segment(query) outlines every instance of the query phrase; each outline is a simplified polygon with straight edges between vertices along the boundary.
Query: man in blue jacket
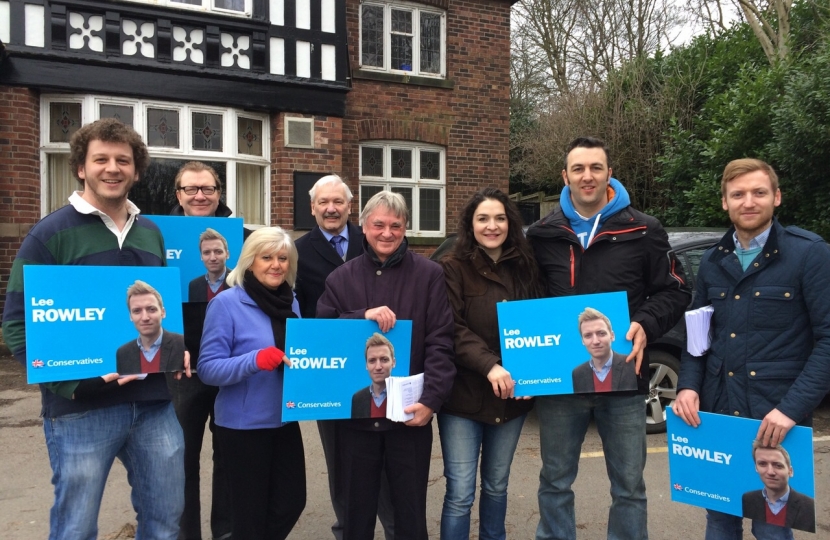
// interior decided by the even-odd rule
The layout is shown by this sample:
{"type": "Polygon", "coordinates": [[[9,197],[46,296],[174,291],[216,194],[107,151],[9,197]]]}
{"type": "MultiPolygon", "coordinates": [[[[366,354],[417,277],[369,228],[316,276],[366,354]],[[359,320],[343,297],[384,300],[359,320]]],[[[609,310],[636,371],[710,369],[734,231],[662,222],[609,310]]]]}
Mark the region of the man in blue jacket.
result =
{"type": "MultiPolygon", "coordinates": [[[[813,411],[830,388],[830,249],[818,235],[795,227],[782,227],[773,216],[775,207],[782,204],[777,175],[769,165],[757,159],[738,159],[727,164],[722,177],[722,204],[734,225],[717,245],[705,253],[700,264],[693,308],[712,305],[714,309],[711,347],[702,357],[683,355],[674,412],[688,424],[697,427],[700,423],[699,411],[763,420],[756,438],[765,448],[780,445],[794,424],[810,425],[813,411]]],[[[709,510],[707,517],[706,539],[742,539],[742,518],[709,510]]],[[[751,528],[756,538],[771,539],[793,538],[790,529],[754,520],[751,528]]]]}
{"type": "Polygon", "coordinates": [[[621,291],[626,291],[631,323],[624,338],[633,342],[632,351],[626,359],[638,375],[633,389],[628,391],[567,395],[541,396],[535,400],[539,418],[542,467],[538,494],[540,517],[535,540],[576,540],[573,483],[577,475],[581,447],[591,419],[595,420],[602,440],[612,496],[607,529],[607,538],[621,540],[647,540],[647,502],[643,472],[646,460],[646,395],[648,391],[648,360],[644,347],[674,327],[691,299],[682,268],[671,249],[666,232],[658,220],[631,207],[629,195],[622,183],[612,177],[608,149],[602,140],[592,137],[579,137],[567,147],[560,207],[528,229],[528,233],[550,297],[621,291]]]}

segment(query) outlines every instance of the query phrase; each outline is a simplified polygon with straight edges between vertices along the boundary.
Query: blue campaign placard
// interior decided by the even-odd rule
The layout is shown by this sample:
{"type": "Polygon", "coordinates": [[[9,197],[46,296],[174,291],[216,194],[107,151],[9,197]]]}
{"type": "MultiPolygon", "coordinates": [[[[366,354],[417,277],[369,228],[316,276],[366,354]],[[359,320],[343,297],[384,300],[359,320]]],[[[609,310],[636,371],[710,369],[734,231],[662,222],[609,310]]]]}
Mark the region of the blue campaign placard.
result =
{"type": "MultiPolygon", "coordinates": [[[[753,443],[761,424],[760,420],[700,412],[701,424],[696,428],[690,427],[672,412],[667,410],[667,435],[671,500],[738,516],[745,515],[743,499],[746,493],[746,509],[749,514],[755,499],[763,500],[760,494],[765,482],[762,475],[757,472],[753,456],[753,443]]],[[[789,488],[809,498],[815,498],[812,429],[796,425],[788,433],[782,445],[789,455],[793,475],[788,478],[789,488]]]]}
{"type": "MultiPolygon", "coordinates": [[[[288,319],[286,331],[286,355],[291,359],[292,367],[285,369],[282,416],[285,421],[340,419],[353,418],[352,401],[357,400],[372,382],[366,367],[365,354],[367,340],[375,333],[380,333],[377,322],[368,320],[330,319],[288,319]]],[[[391,342],[394,349],[395,364],[391,371],[391,376],[409,376],[412,322],[399,319],[392,330],[382,335],[391,342]]]]}
{"type": "Polygon", "coordinates": [[[227,262],[228,271],[234,268],[241,252],[243,241],[243,220],[238,218],[194,217],[149,215],[145,216],[158,225],[164,238],[167,262],[168,266],[180,268],[181,277],[181,297],[185,302],[189,300],[188,295],[189,282],[198,277],[204,278],[207,271],[201,258],[199,237],[206,229],[210,228],[221,234],[228,243],[229,258],[227,262]]]}
{"type": "Polygon", "coordinates": [[[24,284],[27,360],[27,377],[29,384],[88,378],[116,372],[116,350],[127,342],[136,342],[138,332],[130,317],[127,301],[127,289],[138,279],[154,287],[161,295],[165,310],[162,326],[165,332],[181,334],[183,329],[178,269],[167,267],[122,267],[26,265],[24,269],[24,284]]]}
{"type": "MultiPolygon", "coordinates": [[[[633,362],[625,363],[621,356],[631,353],[632,344],[624,338],[630,325],[626,292],[622,292],[605,293],[497,303],[497,307],[503,365],[516,382],[516,396],[535,396],[589,392],[595,392],[592,371],[589,363],[595,343],[584,344],[578,324],[579,316],[589,307],[608,318],[611,324],[610,351],[614,355],[608,391],[633,390],[637,388],[633,362]]],[[[608,342],[603,348],[608,356],[608,342]]]]}

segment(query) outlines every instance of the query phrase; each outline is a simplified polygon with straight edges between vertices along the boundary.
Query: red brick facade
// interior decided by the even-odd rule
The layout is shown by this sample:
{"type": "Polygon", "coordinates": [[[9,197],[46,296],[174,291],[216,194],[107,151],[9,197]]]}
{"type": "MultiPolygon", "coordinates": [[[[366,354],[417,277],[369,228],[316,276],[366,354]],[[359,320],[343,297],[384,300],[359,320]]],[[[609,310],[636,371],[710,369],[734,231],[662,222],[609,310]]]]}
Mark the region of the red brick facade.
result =
{"type": "Polygon", "coordinates": [[[38,92],[23,88],[13,88],[0,86],[0,205],[2,209],[0,213],[0,314],[5,302],[5,291],[12,262],[24,236],[40,216],[40,102],[38,92]]]}
{"type": "MultiPolygon", "coordinates": [[[[483,187],[495,186],[507,191],[509,178],[510,4],[503,0],[453,0],[448,3],[446,55],[447,79],[452,82],[452,88],[438,88],[403,82],[393,83],[355,78],[348,98],[344,131],[343,174],[351,179],[359,175],[359,143],[374,139],[417,141],[445,146],[447,159],[446,232],[453,232],[457,227],[457,217],[464,204],[474,192],[483,187]]],[[[359,36],[359,2],[349,1],[347,5],[347,25],[350,36],[359,36]]],[[[359,66],[359,44],[353,39],[349,45],[351,66],[359,66]]],[[[426,1],[426,4],[441,6],[447,2],[426,1]]]]}
{"type": "MultiPolygon", "coordinates": [[[[377,140],[419,142],[442,146],[446,149],[446,232],[453,232],[457,226],[457,217],[463,205],[476,190],[487,186],[508,187],[510,2],[506,0],[423,0],[423,4],[446,8],[446,80],[433,84],[420,84],[406,77],[392,77],[396,82],[372,80],[355,76],[347,98],[345,118],[314,116],[315,148],[287,148],[284,144],[284,117],[295,113],[271,113],[272,161],[270,175],[271,223],[289,229],[294,227],[293,172],[341,173],[357,197],[359,190],[359,147],[362,142],[377,140]]],[[[0,313],[2,308],[10,267],[23,236],[40,217],[41,200],[40,155],[40,101],[37,89],[0,87],[0,234],[0,313]]],[[[355,72],[359,64],[359,0],[346,0],[346,26],[351,40],[349,44],[350,65],[355,72]]],[[[429,254],[442,239],[419,239],[411,249],[429,254]]],[[[352,211],[357,214],[359,202],[355,200],[352,211]]]]}

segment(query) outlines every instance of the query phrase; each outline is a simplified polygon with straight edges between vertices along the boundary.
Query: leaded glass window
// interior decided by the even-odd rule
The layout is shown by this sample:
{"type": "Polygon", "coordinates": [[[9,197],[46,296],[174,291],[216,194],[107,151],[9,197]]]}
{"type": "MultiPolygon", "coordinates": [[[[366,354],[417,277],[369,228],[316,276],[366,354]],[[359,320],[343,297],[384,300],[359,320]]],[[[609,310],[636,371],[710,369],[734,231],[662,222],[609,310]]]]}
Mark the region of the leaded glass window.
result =
{"type": "Polygon", "coordinates": [[[445,199],[446,179],[444,162],[445,158],[445,151],[442,147],[405,142],[393,142],[374,141],[369,145],[361,145],[360,194],[360,206],[361,210],[372,195],[382,190],[388,190],[403,196],[410,211],[410,220],[407,226],[407,234],[415,236],[442,236],[445,230],[445,199]]]}
{"type": "Polygon", "coordinates": [[[382,6],[368,5],[363,3],[361,13],[361,62],[363,66],[380,67],[384,67],[384,10],[382,6]]]}
{"type": "Polygon", "coordinates": [[[71,137],[81,126],[81,113],[82,109],[80,103],[70,103],[52,102],[49,108],[49,142],[58,143],[68,143],[71,137]]]}
{"type": "Polygon", "coordinates": [[[383,148],[367,147],[362,147],[361,152],[362,157],[361,162],[361,176],[368,176],[383,177],[383,157],[384,153],[383,148]]]}
{"type": "Polygon", "coordinates": [[[360,49],[361,68],[432,77],[445,77],[445,44],[446,36],[445,24],[446,12],[434,8],[405,6],[391,2],[374,1],[368,0],[361,3],[360,40],[360,49]]]}
{"type": "Polygon", "coordinates": [[[422,12],[420,15],[420,68],[421,72],[439,74],[441,69],[441,16],[434,13],[422,12]]]}
{"type": "Polygon", "coordinates": [[[262,121],[243,117],[239,117],[238,122],[238,150],[240,154],[262,156],[262,121]]]}
{"type": "Polygon", "coordinates": [[[193,149],[198,150],[217,151],[221,152],[223,148],[222,134],[222,116],[220,115],[196,112],[192,113],[193,135],[193,149]]]}
{"type": "Polygon", "coordinates": [[[180,148],[179,135],[180,137],[179,120],[179,110],[171,109],[147,108],[147,139],[148,145],[153,147],[174,148],[180,148]]]}
{"type": "Polygon", "coordinates": [[[147,144],[151,158],[150,167],[130,192],[129,197],[145,214],[168,214],[177,203],[174,188],[174,179],[180,167],[190,161],[202,161],[217,170],[222,185],[221,198],[237,216],[244,217],[247,225],[267,225],[270,221],[269,182],[271,138],[269,115],[247,111],[193,104],[154,101],[150,102],[122,97],[89,95],[45,95],[41,97],[41,115],[46,126],[41,138],[42,182],[41,214],[45,215],[66,204],[68,196],[75,190],[81,189],[69,166],[69,138],[79,127],[104,117],[115,117],[128,123],[132,120],[134,128],[147,144]],[[233,144],[224,144],[225,131],[233,144]]]}
{"type": "Polygon", "coordinates": [[[99,117],[102,118],[115,118],[132,128],[134,125],[134,120],[133,107],[128,105],[123,105],[103,103],[98,107],[100,108],[99,117]]]}

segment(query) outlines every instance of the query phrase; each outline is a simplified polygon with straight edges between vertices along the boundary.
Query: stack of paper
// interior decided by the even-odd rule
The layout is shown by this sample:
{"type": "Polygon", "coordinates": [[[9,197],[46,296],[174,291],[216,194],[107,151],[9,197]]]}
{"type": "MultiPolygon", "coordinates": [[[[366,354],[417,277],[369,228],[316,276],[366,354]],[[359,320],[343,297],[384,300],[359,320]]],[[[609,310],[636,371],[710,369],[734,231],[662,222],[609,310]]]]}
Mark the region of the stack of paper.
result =
{"type": "Polygon", "coordinates": [[[418,402],[422,394],[423,388],[423,373],[405,377],[390,377],[386,379],[387,399],[387,406],[386,417],[391,420],[398,422],[404,422],[413,418],[415,414],[407,413],[403,413],[404,409],[418,402]]]}
{"type": "Polygon", "coordinates": [[[685,313],[685,317],[687,333],[687,351],[694,356],[701,356],[707,352],[711,344],[710,324],[712,315],[715,312],[713,306],[709,305],[685,313]]]}

